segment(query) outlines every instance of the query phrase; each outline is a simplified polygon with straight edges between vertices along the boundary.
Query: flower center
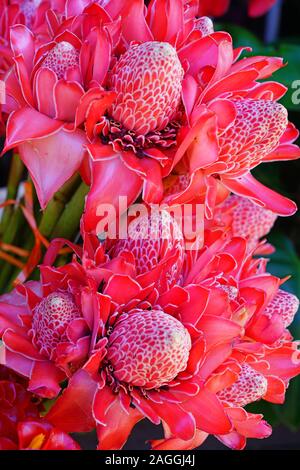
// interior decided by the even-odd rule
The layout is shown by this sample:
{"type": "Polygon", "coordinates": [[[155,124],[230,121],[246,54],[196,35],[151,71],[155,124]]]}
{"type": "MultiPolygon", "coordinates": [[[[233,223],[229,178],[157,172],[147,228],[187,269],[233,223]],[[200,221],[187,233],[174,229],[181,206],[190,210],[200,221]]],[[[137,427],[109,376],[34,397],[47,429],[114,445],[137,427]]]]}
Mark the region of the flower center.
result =
{"type": "Polygon", "coordinates": [[[266,378],[247,364],[243,364],[238,380],[229,387],[223,390],[218,393],[218,397],[222,400],[232,404],[235,406],[240,406],[242,407],[248,404],[261,399],[266,393],[268,384],[266,378]]]}
{"type": "Polygon", "coordinates": [[[176,146],[177,132],[179,128],[179,123],[175,121],[168,123],[166,127],[159,131],[151,131],[145,135],[138,135],[133,131],[125,129],[120,122],[118,122],[106,116],[102,116],[97,125],[97,129],[100,134],[101,141],[106,145],[112,145],[115,152],[126,151],[133,151],[138,157],[142,157],[147,153],[147,149],[155,147],[163,150],[169,148],[176,146]]]}
{"type": "Polygon", "coordinates": [[[65,73],[68,69],[79,65],[79,53],[73,45],[66,41],[61,42],[57,43],[55,47],[50,51],[43,62],[42,67],[46,67],[50,69],[56,73],[58,79],[64,78],[65,73]]]}
{"type": "Polygon", "coordinates": [[[40,352],[51,358],[54,350],[58,343],[68,340],[66,330],[71,321],[81,316],[80,312],[73,299],[72,295],[67,292],[55,292],[50,294],[39,303],[35,308],[33,312],[32,328],[33,340],[34,344],[39,348],[40,352]]]}
{"type": "Polygon", "coordinates": [[[175,49],[168,43],[154,41],[130,46],[126,53],[119,59],[112,73],[111,82],[112,89],[117,93],[116,100],[112,107],[111,114],[114,120],[120,122],[125,129],[132,131],[138,135],[145,135],[150,132],[163,130],[171,120],[175,118],[181,97],[183,70],[175,49]]]}
{"type": "Polygon", "coordinates": [[[158,263],[177,251],[176,260],[171,268],[170,266],[166,274],[169,286],[177,281],[180,275],[184,260],[184,249],[183,236],[180,228],[175,219],[165,210],[159,211],[152,211],[151,215],[146,215],[136,218],[129,224],[128,231],[128,238],[119,240],[114,246],[111,252],[111,256],[117,256],[124,251],[129,251],[135,256],[136,270],[137,275],[147,272],[157,266],[158,263]]]}
{"type": "Polygon", "coordinates": [[[157,388],[166,385],[176,377],[178,373],[186,369],[191,347],[191,338],[185,327],[175,318],[159,310],[141,311],[130,314],[118,322],[109,338],[107,357],[113,369],[113,375],[118,380],[134,386],[150,389],[157,388]]]}
{"type": "Polygon", "coordinates": [[[277,293],[270,303],[269,303],[264,311],[264,312],[270,319],[275,314],[279,314],[281,317],[285,327],[287,328],[293,321],[294,317],[298,310],[299,306],[299,299],[294,295],[290,293],[283,290],[279,289],[277,293]]]}

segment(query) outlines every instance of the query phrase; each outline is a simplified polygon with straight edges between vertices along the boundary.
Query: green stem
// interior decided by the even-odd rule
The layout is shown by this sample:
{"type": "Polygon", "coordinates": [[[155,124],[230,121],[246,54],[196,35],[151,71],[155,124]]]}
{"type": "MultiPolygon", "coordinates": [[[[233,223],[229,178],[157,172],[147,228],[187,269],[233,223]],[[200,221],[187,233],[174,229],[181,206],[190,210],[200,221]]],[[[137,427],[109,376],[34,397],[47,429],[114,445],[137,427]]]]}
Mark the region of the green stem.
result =
{"type": "MultiPolygon", "coordinates": [[[[18,154],[14,154],[12,158],[8,180],[7,187],[7,193],[6,200],[12,199],[16,198],[19,186],[22,176],[24,172],[24,165],[18,154]]],[[[0,232],[3,234],[8,225],[10,218],[13,213],[13,206],[9,205],[4,208],[1,223],[1,228],[0,232]]]]}
{"type": "MultiPolygon", "coordinates": [[[[2,239],[3,243],[14,244],[15,239],[20,231],[21,231],[24,224],[25,220],[22,210],[18,206],[13,213],[11,217],[8,225],[3,235],[2,239]]],[[[1,292],[7,289],[8,285],[7,285],[10,278],[15,267],[11,265],[3,260],[0,260],[0,292],[1,292]]]]}
{"type": "Polygon", "coordinates": [[[79,185],[80,177],[76,174],[63,185],[60,190],[56,192],[54,196],[43,213],[39,226],[39,230],[46,238],[50,237],[50,236],[62,213],[67,203],[74,191],[79,185]]]}
{"type": "MultiPolygon", "coordinates": [[[[41,234],[47,238],[50,238],[51,233],[59,219],[65,207],[67,202],[78,186],[81,180],[78,174],[76,174],[65,183],[55,194],[42,214],[40,210],[39,203],[35,204],[35,218],[38,222],[38,227],[41,234]]],[[[21,239],[18,240],[18,246],[30,251],[34,247],[35,240],[31,229],[27,226],[21,239]]],[[[14,267],[9,281],[10,285],[13,282],[20,272],[20,268],[14,267]]],[[[29,277],[32,278],[33,274],[29,277]]]]}
{"type": "Polygon", "coordinates": [[[81,183],[77,189],[62,213],[54,229],[51,234],[51,239],[59,237],[65,238],[69,240],[73,240],[75,236],[79,229],[80,220],[83,212],[85,200],[85,196],[87,195],[89,188],[85,183],[81,183]]]}

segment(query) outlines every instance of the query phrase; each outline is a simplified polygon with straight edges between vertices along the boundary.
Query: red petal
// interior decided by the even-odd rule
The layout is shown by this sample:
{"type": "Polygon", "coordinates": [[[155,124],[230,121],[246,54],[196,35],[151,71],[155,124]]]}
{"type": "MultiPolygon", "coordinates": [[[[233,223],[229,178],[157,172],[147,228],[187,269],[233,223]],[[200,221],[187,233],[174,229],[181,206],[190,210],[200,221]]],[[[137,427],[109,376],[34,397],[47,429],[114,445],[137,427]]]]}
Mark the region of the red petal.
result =
{"type": "Polygon", "coordinates": [[[26,26],[22,25],[15,25],[10,29],[11,45],[12,49],[15,56],[22,55],[24,59],[29,75],[32,69],[34,53],[35,50],[34,37],[32,33],[26,26]]]}
{"type": "Polygon", "coordinates": [[[56,119],[63,121],[71,122],[75,120],[75,116],[77,108],[79,104],[80,98],[83,96],[84,92],[83,88],[76,82],[68,82],[64,80],[59,80],[54,88],[54,92],[56,109],[56,119]]]}
{"type": "Polygon", "coordinates": [[[289,199],[268,188],[253,178],[254,177],[250,174],[234,180],[232,179],[222,179],[225,186],[233,192],[239,195],[250,198],[255,203],[270,210],[279,215],[284,216],[291,216],[297,211],[297,207],[295,203],[289,199]]]}
{"type": "Polygon", "coordinates": [[[126,442],[135,424],[140,421],[143,417],[136,409],[129,408],[128,413],[125,412],[121,406],[119,400],[116,400],[107,413],[105,418],[106,422],[106,426],[97,425],[97,432],[99,441],[98,448],[100,450],[117,450],[122,448],[126,442]]]}
{"type": "Polygon", "coordinates": [[[157,414],[167,425],[170,430],[171,434],[180,438],[184,440],[189,440],[194,438],[195,432],[195,423],[194,419],[193,414],[186,411],[179,405],[171,403],[168,403],[164,401],[163,404],[157,404],[152,401],[151,406],[157,414]]]}
{"type": "Polygon", "coordinates": [[[95,428],[95,422],[92,413],[92,404],[95,393],[97,389],[97,383],[91,379],[90,375],[83,370],[78,370],[70,380],[68,387],[64,391],[62,395],[56,402],[47,415],[47,420],[65,432],[88,432],[95,428]]]}
{"type": "Polygon", "coordinates": [[[40,396],[51,399],[57,396],[61,388],[59,384],[65,378],[65,374],[61,371],[52,363],[48,361],[42,362],[35,362],[32,371],[28,387],[28,390],[40,396]]]}
{"type": "Polygon", "coordinates": [[[37,72],[35,76],[35,83],[36,97],[38,109],[40,113],[53,118],[55,117],[54,90],[54,86],[57,81],[56,74],[52,70],[45,68],[40,68],[37,72]]]}
{"type": "Polygon", "coordinates": [[[105,289],[104,294],[112,297],[114,301],[119,304],[125,304],[139,295],[141,288],[139,284],[128,276],[124,275],[119,275],[117,274],[112,276],[109,280],[105,289]]]}
{"type": "Polygon", "coordinates": [[[185,441],[175,437],[166,439],[154,440],[150,441],[151,447],[155,450],[190,450],[194,449],[198,447],[205,441],[208,436],[208,434],[202,431],[196,430],[194,438],[188,441],[185,441]]]}
{"type": "Polygon", "coordinates": [[[46,116],[31,108],[23,108],[12,113],[8,119],[6,131],[7,133],[4,151],[5,152],[23,142],[49,136],[57,132],[63,126],[62,122],[54,120],[46,116]],[[34,122],[34,126],[31,124],[34,122]]]}
{"type": "Polygon", "coordinates": [[[207,347],[209,349],[213,347],[219,343],[226,342],[231,342],[235,338],[241,335],[242,331],[243,331],[241,327],[234,322],[230,320],[218,316],[208,315],[204,315],[197,324],[197,328],[203,332],[207,347]]]}
{"type": "Polygon", "coordinates": [[[87,198],[84,219],[84,225],[86,230],[92,232],[100,233],[101,229],[97,228],[97,224],[103,219],[105,212],[109,211],[110,220],[116,220],[115,218],[119,213],[119,205],[120,197],[127,198],[126,202],[128,206],[134,202],[141,190],[142,186],[142,179],[137,174],[126,167],[120,158],[118,154],[112,154],[111,157],[104,160],[99,160],[95,157],[91,163],[92,179],[92,184],[87,198]]]}
{"type": "Polygon", "coordinates": [[[202,389],[197,395],[187,402],[184,403],[184,408],[192,413],[196,420],[197,428],[211,434],[224,434],[229,432],[232,426],[225,412],[221,403],[215,395],[206,389],[202,389]]]}

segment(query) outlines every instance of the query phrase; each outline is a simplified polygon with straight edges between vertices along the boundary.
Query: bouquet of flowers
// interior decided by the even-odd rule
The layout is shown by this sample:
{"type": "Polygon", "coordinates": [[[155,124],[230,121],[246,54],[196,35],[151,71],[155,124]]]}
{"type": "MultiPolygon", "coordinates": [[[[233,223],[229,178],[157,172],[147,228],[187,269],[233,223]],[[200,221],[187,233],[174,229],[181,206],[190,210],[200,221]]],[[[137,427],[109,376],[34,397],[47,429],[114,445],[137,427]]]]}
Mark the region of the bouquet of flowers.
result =
{"type": "MultiPolygon", "coordinates": [[[[265,239],[278,216],[291,216],[296,210],[295,203],[255,180],[250,171],[261,163],[298,159],[300,151],[294,143],[299,134],[279,101],[287,89],[269,77],[284,65],[281,58],[258,56],[240,58],[249,47],[235,49],[230,34],[215,30],[210,18],[198,15],[209,13],[204,0],[151,0],[147,7],[142,0],[49,0],[1,0],[0,76],[6,92],[1,109],[1,130],[5,139],[3,151],[12,158],[5,199],[2,204],[0,251],[0,366],[0,449],[80,449],[69,433],[86,433],[97,430],[98,450],[122,449],[136,424],[144,418],[162,427],[161,439],[150,440],[153,449],[192,449],[200,446],[211,433],[228,448],[244,449],[247,438],[267,438],[272,430],[261,414],[247,412],[247,404],[262,400],[277,404],[283,403],[290,380],[300,374],[300,351],[288,328],[298,310],[299,299],[284,289],[284,280],[267,272],[267,257],[275,249],[265,239]]],[[[250,2],[256,6],[273,2],[250,2]]]]}

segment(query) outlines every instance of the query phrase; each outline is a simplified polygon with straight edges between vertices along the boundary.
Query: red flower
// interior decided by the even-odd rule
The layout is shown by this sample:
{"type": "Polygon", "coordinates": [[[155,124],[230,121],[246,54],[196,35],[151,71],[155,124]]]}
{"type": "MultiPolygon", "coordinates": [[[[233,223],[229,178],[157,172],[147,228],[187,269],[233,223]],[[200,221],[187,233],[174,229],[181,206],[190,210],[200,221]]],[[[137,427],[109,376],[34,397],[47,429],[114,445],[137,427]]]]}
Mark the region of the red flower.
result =
{"type": "Polygon", "coordinates": [[[0,328],[3,344],[1,348],[1,363],[23,376],[29,379],[28,390],[42,397],[53,398],[60,392],[60,383],[71,375],[87,359],[93,340],[93,332],[96,327],[94,320],[90,317],[89,306],[85,303],[86,291],[89,283],[84,284],[85,279],[84,272],[80,266],[76,263],[60,269],[41,267],[41,282],[31,282],[19,287],[11,293],[2,296],[0,304],[0,328]]]}
{"type": "MultiPolygon", "coordinates": [[[[296,298],[279,290],[280,280],[265,272],[265,260],[253,259],[243,238],[231,238],[218,229],[205,232],[205,245],[200,251],[186,252],[186,260],[177,283],[160,294],[152,282],[160,272],[154,268],[137,275],[134,270],[129,274],[114,272],[106,279],[101,292],[89,292],[95,318],[99,315],[98,339],[88,361],[71,378],[68,386],[47,416],[51,423],[67,431],[85,432],[97,426],[100,449],[115,449],[123,446],[135,424],[145,417],[156,424],[163,422],[166,439],[152,442],[155,449],[188,449],[200,445],[208,434],[213,434],[231,448],[244,448],[247,437],[263,438],[269,436],[271,431],[269,425],[262,420],[262,416],[248,413],[242,408],[247,404],[262,398],[275,403],[282,403],[289,380],[300,373],[299,352],[286,327],[295,314],[299,304],[296,298]],[[284,316],[285,305],[289,305],[289,320],[284,316]]],[[[93,250],[87,238],[85,253],[85,267],[90,266],[96,269],[95,258],[88,261],[88,257],[102,251],[95,238],[93,250]]],[[[132,256],[142,252],[143,239],[130,237],[132,256]]],[[[125,249],[122,253],[127,262],[132,262],[125,249]]]]}
{"type": "Polygon", "coordinates": [[[26,391],[24,387],[25,384],[19,379],[6,369],[0,365],[0,450],[80,450],[79,445],[69,436],[65,433],[54,427],[44,419],[40,418],[40,413],[43,407],[36,400],[35,396],[26,391]]]}
{"type": "Polygon", "coordinates": [[[12,66],[13,62],[12,56],[13,54],[10,45],[10,28],[15,25],[19,24],[26,25],[31,31],[35,33],[41,42],[43,42],[50,39],[45,19],[46,12],[50,7],[57,13],[63,13],[65,0],[53,0],[49,1],[37,0],[1,0],[0,17],[0,49],[1,53],[0,64],[0,76],[12,66]]]}
{"type": "Polygon", "coordinates": [[[80,168],[85,154],[86,137],[84,131],[76,128],[83,120],[91,96],[104,100],[106,107],[112,100],[102,87],[110,60],[110,56],[117,28],[113,24],[108,14],[99,5],[94,5],[86,10],[93,10],[91,15],[84,13],[75,19],[71,17],[60,23],[53,12],[48,11],[51,41],[40,43],[39,39],[26,26],[16,25],[11,28],[11,46],[15,65],[7,74],[5,79],[7,99],[7,104],[2,107],[4,112],[11,113],[7,122],[5,147],[4,151],[17,146],[21,156],[30,173],[35,185],[41,206],[43,209],[56,190],[80,168]],[[94,21],[97,13],[98,22],[94,21]]]}
{"type": "Polygon", "coordinates": [[[112,16],[120,14],[122,18],[122,42],[118,49],[119,59],[113,69],[108,84],[116,93],[116,104],[100,119],[96,112],[90,114],[87,120],[88,137],[93,141],[87,148],[91,157],[92,182],[86,205],[85,228],[89,231],[96,230],[100,204],[112,203],[118,209],[118,196],[127,196],[129,205],[135,200],[143,187],[142,198],[148,203],[158,203],[164,198],[162,180],[170,174],[188,174],[187,186],[184,190],[165,199],[168,204],[188,202],[197,196],[206,206],[206,213],[211,218],[213,208],[220,193],[231,191],[248,198],[278,214],[285,215],[293,213],[296,207],[294,203],[276,194],[253,179],[249,171],[262,162],[268,161],[300,158],[299,148],[291,143],[297,138],[297,131],[288,123],[286,109],[276,102],[285,92],[285,87],[274,82],[259,83],[258,80],[266,78],[283,65],[281,59],[265,57],[253,57],[237,61],[243,49],[233,49],[231,37],[226,33],[214,33],[206,17],[198,20],[193,17],[194,7],[183,6],[183,2],[176,2],[176,8],[170,9],[167,1],[151,1],[146,15],[141,1],[135,1],[125,7],[122,2],[111,2],[106,6],[112,16]],[[168,110],[166,116],[160,116],[161,108],[157,109],[157,103],[161,103],[168,110]],[[182,102],[177,101],[181,90],[182,102]],[[182,80],[182,68],[185,72],[182,80]]]}

